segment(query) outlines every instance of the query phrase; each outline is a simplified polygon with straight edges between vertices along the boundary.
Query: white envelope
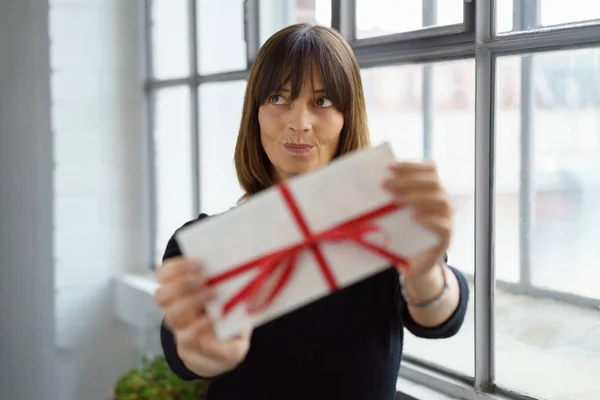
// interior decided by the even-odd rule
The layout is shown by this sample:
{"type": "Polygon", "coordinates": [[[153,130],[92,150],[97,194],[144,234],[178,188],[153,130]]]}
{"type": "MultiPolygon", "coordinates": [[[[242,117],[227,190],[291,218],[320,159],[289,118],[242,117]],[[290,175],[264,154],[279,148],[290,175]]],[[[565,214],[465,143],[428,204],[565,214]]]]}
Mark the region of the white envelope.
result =
{"type": "MultiPolygon", "coordinates": [[[[208,218],[179,231],[176,239],[184,256],[199,260],[211,277],[269,253],[303,242],[304,237],[277,187],[273,187],[252,197],[237,207],[223,214],[208,218]]],[[[391,202],[391,197],[381,186],[381,181],[389,175],[388,165],[395,159],[390,146],[386,143],[374,147],[354,152],[334,160],[327,166],[287,181],[287,185],[312,233],[318,233],[391,202]]],[[[242,302],[224,314],[223,305],[257,275],[258,269],[245,272],[215,285],[217,297],[206,309],[214,320],[216,334],[223,340],[252,326],[256,327],[332,293],[310,249],[300,251],[295,270],[288,282],[267,308],[257,313],[250,313],[242,302]]],[[[319,247],[340,289],[390,267],[391,261],[350,241],[324,242],[319,247]]],[[[374,220],[388,235],[387,247],[389,251],[406,258],[439,244],[438,236],[412,220],[409,209],[403,208],[374,220]]]]}

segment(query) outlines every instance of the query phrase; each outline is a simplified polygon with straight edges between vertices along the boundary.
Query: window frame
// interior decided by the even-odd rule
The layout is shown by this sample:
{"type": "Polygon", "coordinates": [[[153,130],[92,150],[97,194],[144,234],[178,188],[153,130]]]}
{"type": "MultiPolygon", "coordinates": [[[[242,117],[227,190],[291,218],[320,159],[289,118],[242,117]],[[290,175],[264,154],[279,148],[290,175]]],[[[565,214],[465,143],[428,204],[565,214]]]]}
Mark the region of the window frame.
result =
{"type": "MultiPolygon", "coordinates": [[[[472,378],[405,354],[400,375],[452,396],[476,399],[497,398],[536,399],[497,385],[495,378],[494,344],[495,324],[494,296],[496,287],[514,293],[558,300],[584,307],[598,308],[598,300],[534,286],[531,281],[531,244],[530,231],[533,220],[533,180],[531,168],[520,168],[519,203],[522,214],[520,225],[520,279],[518,283],[495,280],[494,249],[494,183],[495,101],[496,86],[495,73],[497,57],[509,55],[521,55],[520,128],[520,152],[521,166],[532,162],[531,117],[533,111],[532,66],[530,54],[588,46],[600,46],[600,19],[537,28],[540,0],[513,0],[513,32],[496,33],[495,0],[463,0],[463,23],[445,26],[435,26],[409,32],[361,39],[356,39],[356,0],[331,0],[331,26],[341,32],[353,49],[361,68],[418,63],[429,63],[467,58],[475,60],[475,206],[475,275],[467,277],[475,284],[475,372],[472,378]]],[[[199,86],[209,82],[223,82],[247,79],[250,67],[260,47],[260,0],[243,0],[247,69],[202,75],[198,74],[197,1],[188,0],[190,57],[189,75],[172,79],[154,79],[152,64],[152,0],[144,0],[143,12],[144,62],[144,134],[143,153],[147,167],[144,182],[148,200],[145,210],[147,256],[148,265],[155,266],[156,230],[156,175],[153,136],[156,92],[166,87],[188,86],[191,94],[192,158],[193,208],[196,215],[200,213],[200,178],[200,144],[199,86]]],[[[425,68],[423,82],[424,155],[429,156],[431,149],[431,131],[432,95],[428,77],[432,73],[425,68]]],[[[423,7],[434,8],[437,0],[423,0],[423,7]]],[[[424,12],[424,25],[435,25],[429,14],[424,12]]]]}

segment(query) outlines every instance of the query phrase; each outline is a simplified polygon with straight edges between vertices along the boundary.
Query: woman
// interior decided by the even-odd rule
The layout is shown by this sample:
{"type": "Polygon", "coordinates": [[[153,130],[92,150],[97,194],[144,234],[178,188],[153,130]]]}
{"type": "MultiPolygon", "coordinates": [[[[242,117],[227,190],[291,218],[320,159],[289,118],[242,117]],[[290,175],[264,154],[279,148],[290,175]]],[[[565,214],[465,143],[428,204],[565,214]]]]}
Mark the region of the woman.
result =
{"type": "MultiPolygon", "coordinates": [[[[415,208],[414,218],[440,235],[442,242],[438,247],[411,259],[412,268],[409,274],[399,274],[400,268],[393,266],[383,272],[225,342],[217,339],[204,309],[215,293],[206,285],[200,262],[183,258],[175,240],[170,239],[164,257],[164,263],[157,271],[160,287],[154,296],[165,314],[161,335],[164,353],[172,370],[183,379],[210,379],[208,398],[212,400],[229,399],[394,399],[396,382],[401,358],[404,328],[422,338],[447,338],[458,332],[464,318],[469,295],[467,283],[457,270],[446,265],[445,254],[451,235],[451,206],[433,165],[429,163],[398,163],[390,166],[389,176],[381,176],[381,183],[393,199],[415,208]]],[[[317,26],[294,25],[277,32],[262,47],[249,74],[235,156],[238,178],[247,198],[278,182],[325,165],[334,158],[369,145],[366,110],[359,68],[350,47],[338,33],[331,29],[317,26]]],[[[186,225],[207,217],[204,213],[186,225]]]]}

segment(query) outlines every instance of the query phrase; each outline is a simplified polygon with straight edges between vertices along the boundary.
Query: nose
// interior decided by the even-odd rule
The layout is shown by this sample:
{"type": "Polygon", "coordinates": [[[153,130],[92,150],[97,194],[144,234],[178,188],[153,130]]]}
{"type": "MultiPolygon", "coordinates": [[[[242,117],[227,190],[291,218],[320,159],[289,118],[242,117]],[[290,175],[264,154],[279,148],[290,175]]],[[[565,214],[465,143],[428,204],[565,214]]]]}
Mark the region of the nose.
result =
{"type": "Polygon", "coordinates": [[[302,104],[294,104],[291,108],[289,114],[289,128],[293,131],[297,133],[301,133],[310,131],[312,127],[311,113],[307,106],[302,104]]]}

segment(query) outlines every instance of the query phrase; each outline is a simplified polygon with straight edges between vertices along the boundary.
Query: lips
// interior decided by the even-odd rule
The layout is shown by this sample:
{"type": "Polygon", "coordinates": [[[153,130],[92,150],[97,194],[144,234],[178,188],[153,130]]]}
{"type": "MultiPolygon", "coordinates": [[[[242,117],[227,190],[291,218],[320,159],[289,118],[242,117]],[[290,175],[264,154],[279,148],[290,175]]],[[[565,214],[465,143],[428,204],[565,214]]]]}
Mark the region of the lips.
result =
{"type": "Polygon", "coordinates": [[[287,143],[283,145],[287,150],[293,153],[298,154],[305,153],[311,150],[313,147],[312,145],[304,144],[291,143],[287,143]]]}

